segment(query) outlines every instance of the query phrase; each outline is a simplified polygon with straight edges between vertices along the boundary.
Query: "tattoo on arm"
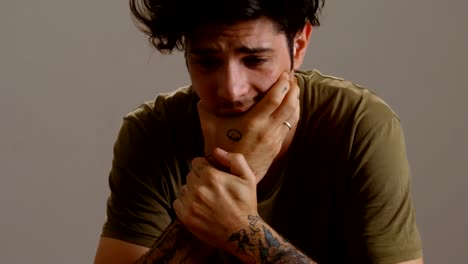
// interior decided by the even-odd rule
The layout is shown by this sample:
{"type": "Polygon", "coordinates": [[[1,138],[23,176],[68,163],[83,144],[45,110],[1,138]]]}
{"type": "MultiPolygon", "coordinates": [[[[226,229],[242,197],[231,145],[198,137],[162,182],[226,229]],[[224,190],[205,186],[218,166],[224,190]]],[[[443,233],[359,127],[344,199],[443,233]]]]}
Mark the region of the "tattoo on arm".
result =
{"type": "Polygon", "coordinates": [[[258,232],[260,232],[260,228],[255,226],[257,225],[257,223],[260,219],[260,217],[259,216],[255,216],[249,215],[248,217],[249,223],[249,227],[252,232],[251,231],[251,236],[253,236],[258,232]]]}
{"type": "Polygon", "coordinates": [[[134,264],[147,264],[160,263],[164,264],[169,263],[202,263],[204,259],[208,257],[209,252],[208,248],[197,239],[176,219],[164,232],[158,239],[150,250],[134,264]]]}
{"type": "Polygon", "coordinates": [[[236,254],[239,258],[257,263],[273,264],[280,263],[289,263],[306,264],[315,263],[297,249],[292,245],[283,239],[257,216],[248,215],[249,225],[249,231],[245,229],[242,229],[231,235],[228,241],[231,242],[236,243],[236,254]]]}

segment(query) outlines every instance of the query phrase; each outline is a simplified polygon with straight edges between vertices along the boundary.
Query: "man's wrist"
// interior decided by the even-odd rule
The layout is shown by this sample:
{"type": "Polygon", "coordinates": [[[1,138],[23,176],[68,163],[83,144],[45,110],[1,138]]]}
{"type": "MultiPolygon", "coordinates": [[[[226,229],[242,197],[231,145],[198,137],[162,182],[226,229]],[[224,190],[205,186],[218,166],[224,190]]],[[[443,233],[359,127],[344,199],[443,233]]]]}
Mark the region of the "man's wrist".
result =
{"type": "Polygon", "coordinates": [[[313,264],[314,262],[279,235],[266,223],[257,215],[249,215],[247,218],[247,224],[243,227],[232,233],[229,237],[227,251],[237,257],[244,263],[304,263],[313,264]]]}
{"type": "Polygon", "coordinates": [[[244,263],[256,263],[258,247],[258,242],[261,238],[262,233],[260,227],[260,222],[263,223],[262,218],[255,214],[245,216],[243,223],[240,224],[230,232],[223,249],[229,253],[235,256],[240,259],[244,263]]]}

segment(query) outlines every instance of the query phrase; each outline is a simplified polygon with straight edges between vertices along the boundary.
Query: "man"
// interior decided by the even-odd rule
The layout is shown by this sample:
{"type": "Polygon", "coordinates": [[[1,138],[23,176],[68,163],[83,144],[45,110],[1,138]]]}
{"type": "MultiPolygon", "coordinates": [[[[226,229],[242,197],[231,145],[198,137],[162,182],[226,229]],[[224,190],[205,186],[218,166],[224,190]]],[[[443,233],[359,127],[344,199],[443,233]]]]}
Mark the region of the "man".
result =
{"type": "Polygon", "coordinates": [[[113,164],[109,179],[111,194],[108,201],[107,217],[94,263],[399,263],[422,263],[422,251],[410,195],[410,179],[403,135],[398,117],[383,101],[367,90],[344,80],[323,75],[316,71],[300,71],[313,27],[319,25],[318,15],[323,1],[271,1],[266,0],[204,1],[174,0],[169,1],[131,0],[130,7],[142,30],[148,34],[155,47],[162,52],[170,52],[175,49],[183,50],[192,84],[169,94],[163,94],[139,107],[126,116],[115,145],[113,164]]]}

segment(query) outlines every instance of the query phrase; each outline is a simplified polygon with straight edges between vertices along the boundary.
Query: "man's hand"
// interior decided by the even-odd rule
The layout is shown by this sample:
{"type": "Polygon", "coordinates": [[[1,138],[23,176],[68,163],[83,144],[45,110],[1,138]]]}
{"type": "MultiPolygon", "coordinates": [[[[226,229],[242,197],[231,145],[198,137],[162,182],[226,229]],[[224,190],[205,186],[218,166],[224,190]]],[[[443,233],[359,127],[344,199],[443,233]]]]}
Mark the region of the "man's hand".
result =
{"type": "Polygon", "coordinates": [[[200,157],[192,160],[192,169],[187,178],[187,184],[182,187],[180,197],[174,202],[173,206],[179,220],[188,230],[201,240],[210,245],[232,252],[232,244],[229,240],[233,233],[249,225],[249,216],[258,215],[257,208],[256,185],[266,174],[270,166],[281,149],[283,142],[291,129],[283,122],[287,122],[293,126],[297,124],[299,117],[299,88],[293,75],[289,76],[285,72],[269,90],[263,98],[246,113],[235,117],[223,117],[217,116],[206,109],[202,101],[198,104],[198,108],[205,144],[205,158],[200,157]]]}
{"type": "Polygon", "coordinates": [[[242,154],[232,153],[216,148],[213,152],[213,158],[223,166],[229,169],[230,173],[225,172],[216,168],[205,158],[195,158],[192,163],[192,169],[187,178],[187,184],[182,187],[181,196],[174,202],[173,206],[178,218],[185,227],[199,239],[212,246],[219,248],[236,256],[245,263],[315,263],[306,256],[283,239],[257,215],[256,178],[242,154]]]}
{"type": "Polygon", "coordinates": [[[239,116],[231,117],[219,117],[208,111],[204,106],[201,100],[198,105],[198,110],[205,143],[205,155],[211,163],[219,166],[211,156],[214,149],[218,147],[232,153],[242,153],[244,156],[257,178],[257,183],[261,180],[280,151],[284,140],[290,131],[290,128],[283,122],[287,122],[293,126],[297,124],[299,117],[299,95],[300,91],[293,74],[289,75],[285,73],[280,76],[275,84],[271,87],[263,98],[246,113],[239,116]]]}
{"type": "Polygon", "coordinates": [[[218,148],[213,151],[213,158],[223,166],[230,169],[231,174],[217,169],[205,158],[197,158],[192,161],[192,170],[187,177],[187,184],[182,187],[180,197],[174,202],[173,206],[178,218],[186,228],[201,240],[212,246],[225,249],[230,246],[228,241],[230,236],[241,227],[248,225],[248,215],[257,215],[256,180],[255,176],[244,158],[241,154],[229,153],[218,148]]]}

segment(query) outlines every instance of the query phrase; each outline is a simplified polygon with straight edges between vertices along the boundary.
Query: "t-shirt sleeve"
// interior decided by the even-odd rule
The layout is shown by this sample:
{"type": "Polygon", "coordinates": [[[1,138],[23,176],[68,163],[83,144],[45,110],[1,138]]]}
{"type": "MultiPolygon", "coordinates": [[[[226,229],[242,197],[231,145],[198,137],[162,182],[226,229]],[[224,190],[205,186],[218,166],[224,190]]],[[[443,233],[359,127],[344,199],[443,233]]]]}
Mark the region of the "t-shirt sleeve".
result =
{"type": "Polygon", "coordinates": [[[165,176],[169,173],[164,170],[162,165],[164,161],[157,155],[162,151],[162,146],[158,145],[155,139],[163,137],[161,130],[148,128],[139,120],[133,116],[128,116],[124,119],[114,146],[114,154],[109,179],[110,195],[107,201],[107,218],[102,231],[102,236],[114,238],[150,248],[171,221],[171,202],[174,198],[174,194],[171,190],[165,176]]]}
{"type": "Polygon", "coordinates": [[[355,263],[377,263],[381,264],[402,262],[422,257],[422,249],[421,242],[415,219],[415,212],[411,198],[411,188],[410,169],[407,157],[404,135],[399,119],[385,104],[378,102],[373,102],[360,117],[356,131],[352,154],[353,173],[351,181],[352,198],[352,218],[351,225],[352,238],[349,254],[360,261],[355,263]]]}

